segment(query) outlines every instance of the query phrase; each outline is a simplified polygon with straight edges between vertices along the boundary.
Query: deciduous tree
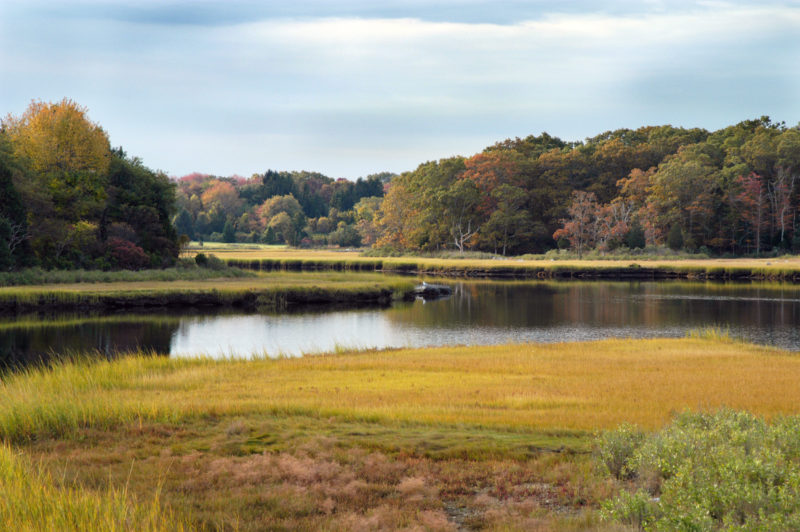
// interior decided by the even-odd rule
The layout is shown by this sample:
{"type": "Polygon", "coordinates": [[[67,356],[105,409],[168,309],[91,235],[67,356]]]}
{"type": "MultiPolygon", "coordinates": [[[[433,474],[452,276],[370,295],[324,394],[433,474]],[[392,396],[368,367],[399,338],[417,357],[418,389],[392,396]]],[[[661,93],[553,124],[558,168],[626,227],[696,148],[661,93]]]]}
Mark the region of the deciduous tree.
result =
{"type": "Polygon", "coordinates": [[[3,127],[7,132],[15,155],[24,161],[29,168],[34,187],[48,191],[54,206],[56,217],[73,221],[94,213],[100,208],[105,197],[106,180],[111,157],[111,151],[107,135],[101,127],[88,119],[87,109],[68,99],[55,103],[46,103],[34,100],[20,117],[9,115],[3,122],[3,127]]]}
{"type": "Polygon", "coordinates": [[[573,200],[568,210],[568,218],[563,221],[563,226],[554,233],[553,237],[556,241],[563,237],[568,239],[572,248],[578,253],[579,258],[582,258],[584,251],[592,247],[596,238],[596,227],[598,206],[595,194],[590,192],[580,191],[574,191],[573,200]]]}
{"type": "Polygon", "coordinates": [[[741,207],[741,217],[747,221],[754,236],[754,243],[757,257],[760,253],[762,234],[766,226],[767,221],[765,215],[768,208],[766,193],[766,188],[763,177],[755,173],[752,173],[747,176],[740,176],[737,181],[741,187],[741,191],[737,198],[741,207]]]}

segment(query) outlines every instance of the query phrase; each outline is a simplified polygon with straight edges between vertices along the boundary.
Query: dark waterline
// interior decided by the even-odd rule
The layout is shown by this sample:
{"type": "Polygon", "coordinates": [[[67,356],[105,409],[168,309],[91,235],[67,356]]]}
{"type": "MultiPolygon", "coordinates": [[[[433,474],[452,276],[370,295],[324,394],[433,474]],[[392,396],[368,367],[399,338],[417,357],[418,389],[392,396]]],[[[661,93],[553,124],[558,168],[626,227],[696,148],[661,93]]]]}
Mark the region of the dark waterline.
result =
{"type": "Polygon", "coordinates": [[[205,354],[211,356],[293,355],[357,348],[412,347],[461,344],[470,345],[516,342],[551,342],[588,340],[612,337],[679,337],[691,330],[714,326],[729,330],[731,336],[800,351],[800,286],[775,284],[731,284],[668,282],[594,282],[456,282],[452,296],[439,301],[400,303],[388,308],[302,312],[277,315],[234,313],[202,314],[155,314],[107,316],[64,315],[9,318],[0,321],[0,359],[6,364],[20,365],[47,358],[53,353],[96,351],[105,356],[141,349],[178,356],[205,354]]]}

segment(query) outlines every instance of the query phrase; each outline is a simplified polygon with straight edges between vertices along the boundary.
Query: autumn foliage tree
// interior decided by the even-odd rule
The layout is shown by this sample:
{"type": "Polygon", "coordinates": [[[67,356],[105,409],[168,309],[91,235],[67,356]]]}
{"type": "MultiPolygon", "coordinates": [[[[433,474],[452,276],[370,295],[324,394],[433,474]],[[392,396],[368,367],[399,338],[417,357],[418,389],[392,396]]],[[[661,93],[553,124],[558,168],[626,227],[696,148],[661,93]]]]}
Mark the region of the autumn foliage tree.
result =
{"type": "Polygon", "coordinates": [[[563,226],[554,233],[553,238],[557,240],[564,238],[568,239],[572,248],[578,253],[579,258],[582,258],[584,252],[593,246],[597,237],[598,207],[595,193],[576,190],[573,194],[573,199],[568,209],[568,217],[563,222],[563,226]]]}
{"type": "Polygon", "coordinates": [[[109,226],[123,222],[132,228],[130,243],[143,251],[149,265],[160,266],[172,263],[177,255],[176,237],[171,221],[175,205],[174,186],[165,175],[156,173],[143,166],[137,158],[129,159],[121,149],[111,150],[105,130],[89,119],[87,110],[70,99],[65,99],[56,103],[32,102],[21,116],[8,115],[2,122],[2,136],[9,149],[0,150],[5,167],[13,167],[12,180],[25,211],[23,246],[29,246],[32,258],[40,264],[49,267],[110,267],[131,261],[115,261],[109,241],[109,226]]]}
{"type": "Polygon", "coordinates": [[[501,185],[519,186],[521,182],[520,169],[520,157],[516,152],[495,150],[477,154],[464,161],[465,169],[461,178],[472,180],[480,191],[482,198],[479,207],[483,214],[487,217],[497,208],[497,197],[493,193],[501,185]]]}
{"type": "Polygon", "coordinates": [[[15,156],[24,162],[29,171],[29,182],[22,189],[31,195],[36,187],[36,193],[46,193],[56,216],[76,220],[96,213],[105,198],[105,189],[108,169],[111,161],[111,150],[107,135],[101,127],[88,119],[86,109],[68,98],[56,103],[34,101],[20,117],[8,116],[2,123],[9,136],[15,156]]]}
{"type": "Polygon", "coordinates": [[[757,257],[760,253],[762,238],[762,234],[766,226],[766,218],[765,216],[768,206],[766,194],[766,187],[762,176],[752,173],[747,176],[740,176],[737,181],[741,187],[741,191],[737,197],[742,209],[742,216],[747,223],[753,236],[753,242],[756,252],[757,257]]]}

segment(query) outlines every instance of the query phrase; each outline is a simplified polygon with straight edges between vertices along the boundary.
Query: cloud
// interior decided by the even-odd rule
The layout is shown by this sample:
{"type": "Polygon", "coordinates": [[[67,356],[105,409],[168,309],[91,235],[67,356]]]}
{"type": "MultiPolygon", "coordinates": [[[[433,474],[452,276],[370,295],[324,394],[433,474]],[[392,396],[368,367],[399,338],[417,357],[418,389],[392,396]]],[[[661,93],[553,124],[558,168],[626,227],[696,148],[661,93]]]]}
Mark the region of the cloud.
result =
{"type": "Polygon", "coordinates": [[[384,169],[405,170],[427,159],[474,152],[503,138],[547,131],[574,140],[609,129],[659,123],[714,128],[763,114],[792,123],[800,119],[800,75],[798,71],[800,12],[797,3],[771,4],[677,2],[621,2],[607,5],[603,11],[586,9],[595,2],[565,3],[585,8],[582,12],[548,11],[549,2],[503,2],[514,13],[527,18],[497,20],[491,2],[386,2],[376,18],[374,2],[329,3],[303,2],[294,11],[279,7],[289,3],[232,3],[232,14],[212,20],[227,4],[195,1],[198,12],[190,16],[173,4],[147,3],[137,8],[146,15],[132,16],[124,4],[83,3],[68,16],[35,17],[20,3],[14,9],[15,24],[0,29],[0,77],[16,81],[0,87],[0,100],[13,106],[2,111],[20,112],[31,98],[54,99],[69,96],[90,108],[93,117],[111,132],[112,138],[148,164],[175,173],[198,171],[247,174],[267,168],[304,168],[352,177],[384,169]],[[317,8],[328,17],[300,16],[317,8]]]}

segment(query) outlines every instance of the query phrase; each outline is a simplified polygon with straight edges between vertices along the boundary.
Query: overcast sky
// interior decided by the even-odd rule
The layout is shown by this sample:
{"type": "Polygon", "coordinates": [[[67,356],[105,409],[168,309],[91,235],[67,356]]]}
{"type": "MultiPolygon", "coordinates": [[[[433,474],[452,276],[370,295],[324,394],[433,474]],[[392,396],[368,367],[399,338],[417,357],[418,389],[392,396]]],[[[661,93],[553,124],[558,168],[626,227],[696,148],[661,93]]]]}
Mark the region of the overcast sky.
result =
{"type": "Polygon", "coordinates": [[[618,1],[425,0],[137,1],[80,1],[0,0],[0,114],[21,114],[32,100],[57,101],[67,96],[88,108],[90,118],[105,128],[113,144],[142,159],[147,166],[178,176],[195,171],[222,175],[262,173],[268,169],[318,171],[334,177],[354,178],[377,172],[411,170],[422,162],[458,154],[471,155],[502,139],[546,132],[568,140],[579,140],[612,129],[664,124],[715,129],[763,114],[795,126],[800,120],[800,2],[622,0],[618,1]]]}

